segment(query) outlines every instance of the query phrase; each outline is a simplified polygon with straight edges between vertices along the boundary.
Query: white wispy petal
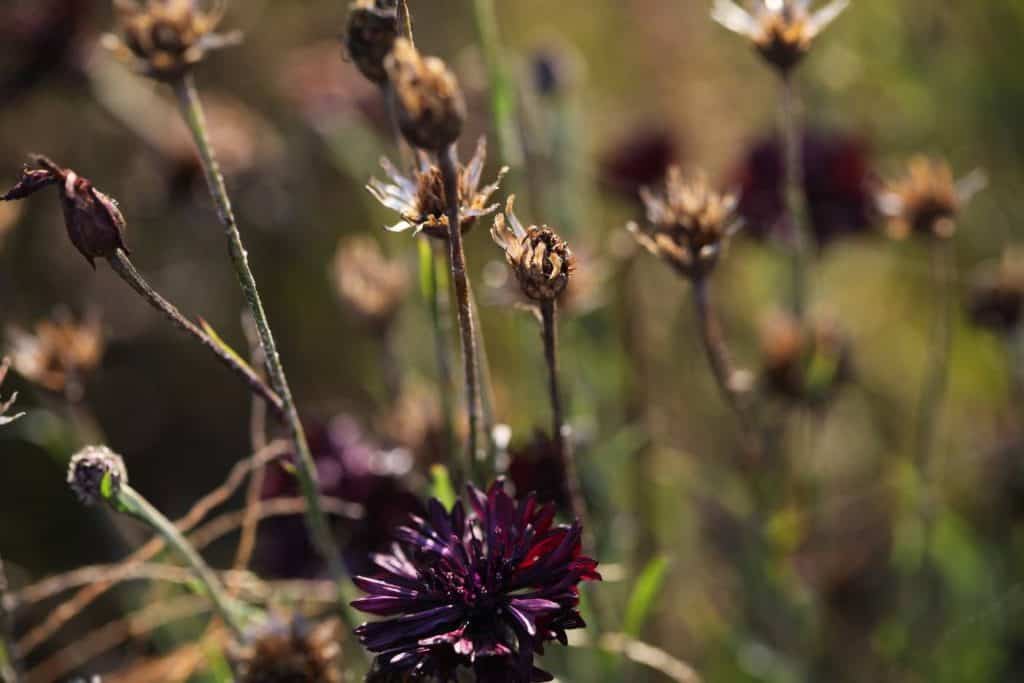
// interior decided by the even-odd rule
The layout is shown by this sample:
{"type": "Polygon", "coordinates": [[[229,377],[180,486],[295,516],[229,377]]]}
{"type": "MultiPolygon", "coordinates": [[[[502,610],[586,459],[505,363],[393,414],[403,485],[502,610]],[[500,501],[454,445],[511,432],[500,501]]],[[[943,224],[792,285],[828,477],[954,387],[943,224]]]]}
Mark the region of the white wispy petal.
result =
{"type": "Polygon", "coordinates": [[[715,0],[711,13],[712,19],[731,31],[746,36],[752,36],[757,31],[757,21],[751,14],[731,0],[715,0]]]}
{"type": "Polygon", "coordinates": [[[850,4],[850,0],[834,0],[811,15],[809,22],[809,29],[812,36],[816,36],[837,18],[850,4]]]}

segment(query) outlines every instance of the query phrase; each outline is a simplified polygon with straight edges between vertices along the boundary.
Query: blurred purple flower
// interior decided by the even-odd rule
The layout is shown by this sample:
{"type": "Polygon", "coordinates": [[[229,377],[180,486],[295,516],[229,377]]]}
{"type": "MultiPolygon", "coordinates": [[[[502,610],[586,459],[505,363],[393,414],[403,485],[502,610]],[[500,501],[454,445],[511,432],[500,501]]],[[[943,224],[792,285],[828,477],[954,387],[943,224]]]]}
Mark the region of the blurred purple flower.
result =
{"type": "Polygon", "coordinates": [[[358,576],[354,582],[369,595],[352,603],[359,611],[391,618],[361,625],[356,631],[363,645],[378,655],[376,664],[383,673],[404,673],[414,677],[431,676],[445,683],[455,681],[459,667],[471,668],[477,681],[519,683],[553,680],[548,673],[534,666],[534,658],[551,639],[567,644],[566,630],[585,627],[578,611],[580,581],[600,580],[596,561],[581,554],[582,527],[578,520],[570,526],[554,526],[555,507],[539,505],[533,495],[518,502],[506,493],[501,481],[494,483],[486,493],[471,485],[468,490],[469,514],[460,500],[449,514],[438,500],[430,500],[427,518],[413,516],[407,525],[398,528],[392,553],[374,557],[379,570],[374,576],[358,576]]]}
{"type": "Polygon", "coordinates": [[[642,187],[657,185],[662,182],[670,167],[680,161],[680,145],[675,135],[667,128],[657,125],[638,125],[603,154],[600,166],[600,179],[603,185],[631,199],[639,201],[639,192],[642,187]]]}
{"type": "MultiPolygon", "coordinates": [[[[833,132],[807,131],[803,143],[804,188],[807,199],[811,225],[816,244],[821,248],[843,235],[866,232],[876,220],[870,147],[866,141],[855,135],[833,132]]],[[[743,232],[760,239],[774,235],[780,237],[788,236],[792,228],[786,221],[784,192],[785,178],[783,155],[779,141],[773,137],[760,139],[750,147],[732,174],[732,182],[740,192],[739,212],[746,222],[743,232]]]]}
{"type": "Polygon", "coordinates": [[[530,442],[509,449],[509,459],[508,476],[519,496],[534,494],[540,503],[553,503],[563,512],[571,509],[568,492],[564,464],[557,444],[542,431],[537,431],[530,442]]]}

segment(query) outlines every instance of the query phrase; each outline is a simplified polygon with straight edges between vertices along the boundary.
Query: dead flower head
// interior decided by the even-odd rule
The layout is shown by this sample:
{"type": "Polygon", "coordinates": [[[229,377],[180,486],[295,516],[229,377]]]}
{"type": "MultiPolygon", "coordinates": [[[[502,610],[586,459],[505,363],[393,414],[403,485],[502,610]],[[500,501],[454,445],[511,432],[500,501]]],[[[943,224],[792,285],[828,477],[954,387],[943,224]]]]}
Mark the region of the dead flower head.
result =
{"type": "Polygon", "coordinates": [[[88,446],[74,455],[70,460],[67,476],[67,483],[81,503],[87,506],[95,505],[101,501],[116,497],[122,486],[128,484],[128,475],[123,458],[105,446],[88,446]]]}
{"type": "Polygon", "coordinates": [[[646,207],[647,227],[643,228],[632,222],[628,227],[641,245],[670,264],[685,277],[698,278],[706,276],[714,267],[729,238],[739,229],[741,223],[736,213],[738,202],[733,194],[720,194],[711,187],[704,172],[695,172],[687,178],[677,165],[669,169],[664,194],[656,194],[648,188],[641,189],[641,196],[646,207]]]}
{"type": "Polygon", "coordinates": [[[100,322],[96,316],[90,316],[81,324],[77,324],[66,314],[60,314],[53,319],[37,322],[33,334],[18,328],[10,328],[7,335],[12,366],[18,373],[33,383],[55,392],[77,392],[81,378],[100,364],[104,345],[100,322]]]}
{"type": "Polygon", "coordinates": [[[308,683],[342,683],[341,670],[338,660],[340,653],[339,638],[339,624],[335,621],[327,621],[315,626],[306,623],[301,616],[274,616],[243,644],[233,647],[232,658],[236,661],[239,683],[279,683],[297,681],[308,683]]]}
{"type": "Polygon", "coordinates": [[[467,112],[466,101],[456,78],[443,61],[435,57],[423,57],[406,38],[398,38],[395,42],[391,53],[385,61],[385,67],[396,97],[399,126],[408,143],[417,148],[435,152],[445,149],[460,137],[467,112]]]}
{"type": "Polygon", "coordinates": [[[356,238],[339,244],[334,260],[333,275],[336,290],[343,303],[372,326],[385,328],[391,323],[402,304],[409,287],[409,277],[407,269],[400,261],[387,259],[374,239],[356,238]]]}
{"type": "Polygon", "coordinates": [[[124,242],[126,223],[115,200],[95,189],[91,182],[69,169],[61,168],[44,156],[33,156],[30,165],[23,169],[21,179],[11,190],[0,196],[0,201],[10,201],[23,199],[50,185],[58,185],[68,235],[76,248],[95,268],[94,259],[111,257],[119,249],[129,252],[124,242]]]}
{"type": "Polygon", "coordinates": [[[985,186],[987,181],[982,171],[976,171],[957,181],[949,164],[944,161],[917,155],[909,161],[907,176],[893,183],[877,197],[880,211],[889,218],[888,229],[890,236],[896,239],[904,239],[912,235],[947,239],[954,235],[956,227],[956,218],[972,197],[985,186]]]}
{"type": "Polygon", "coordinates": [[[830,319],[819,319],[803,324],[788,314],[776,313],[765,320],[760,331],[763,360],[762,380],[767,390],[780,398],[812,406],[820,406],[828,402],[851,376],[852,360],[849,341],[836,322],[830,319]]]}
{"type": "Polygon", "coordinates": [[[115,0],[120,36],[109,34],[104,37],[104,44],[120,59],[130,64],[140,73],[158,80],[172,81],[181,77],[202,60],[208,52],[238,44],[242,38],[240,33],[219,34],[214,32],[226,12],[227,0],[212,0],[208,9],[203,9],[203,0],[144,0],[115,0]]]}
{"type": "Polygon", "coordinates": [[[399,33],[397,5],[393,2],[388,0],[356,0],[352,3],[344,37],[345,47],[349,57],[363,75],[372,82],[382,84],[388,82],[388,74],[384,65],[386,58],[393,48],[399,33]]]}
{"type": "MultiPolygon", "coordinates": [[[[447,240],[449,235],[444,186],[440,169],[421,153],[418,157],[418,168],[409,176],[404,175],[387,159],[381,159],[381,166],[390,178],[389,184],[372,177],[367,187],[371,194],[385,206],[399,213],[403,220],[385,229],[394,232],[413,230],[415,235],[421,231],[433,238],[447,240]]],[[[474,154],[468,165],[457,164],[461,230],[463,234],[472,227],[478,218],[492,213],[498,209],[498,204],[488,204],[492,195],[496,192],[507,169],[501,169],[495,182],[482,188],[479,187],[486,157],[486,138],[480,137],[474,154]]]]}
{"type": "Polygon", "coordinates": [[[979,267],[974,275],[968,301],[968,311],[973,324],[997,333],[1012,334],[1017,330],[1024,315],[1024,252],[1018,247],[1006,249],[998,263],[986,263],[979,267]]]}
{"type": "MultiPolygon", "coordinates": [[[[4,426],[22,417],[23,413],[8,416],[7,413],[14,404],[17,399],[17,393],[13,393],[9,398],[5,400],[0,395],[0,426],[4,426]]],[[[0,363],[0,386],[1,388],[11,363],[9,358],[4,357],[0,363]]]]}
{"type": "Polygon", "coordinates": [[[815,11],[811,10],[812,0],[752,0],[752,7],[746,10],[733,0],[715,0],[712,10],[712,18],[726,28],[749,39],[762,57],[783,74],[787,73],[799,63],[808,52],[815,38],[846,9],[850,0],[833,0],[815,11]]]}
{"type": "Polygon", "coordinates": [[[535,301],[554,301],[564,291],[575,268],[575,259],[566,242],[547,226],[525,228],[513,211],[514,196],[509,198],[504,214],[499,213],[495,218],[491,233],[492,238],[504,252],[507,261],[514,273],[524,295],[535,301]]]}

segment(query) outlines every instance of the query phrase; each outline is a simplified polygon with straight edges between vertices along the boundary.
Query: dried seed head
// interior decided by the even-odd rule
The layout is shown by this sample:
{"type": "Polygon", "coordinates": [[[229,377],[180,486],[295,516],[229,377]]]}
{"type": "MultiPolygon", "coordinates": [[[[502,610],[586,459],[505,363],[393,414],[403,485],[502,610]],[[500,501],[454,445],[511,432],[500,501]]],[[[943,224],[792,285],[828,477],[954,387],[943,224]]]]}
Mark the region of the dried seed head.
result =
{"type": "Polygon", "coordinates": [[[8,336],[12,365],[17,372],[30,381],[52,391],[74,395],[80,392],[79,384],[83,375],[96,368],[101,360],[104,346],[102,332],[99,320],[96,316],[90,316],[80,324],[76,324],[68,315],[61,313],[52,320],[39,321],[35,326],[34,334],[13,327],[8,330],[8,336]]]}
{"type": "Polygon", "coordinates": [[[523,293],[530,299],[537,301],[554,301],[565,290],[575,266],[575,260],[565,241],[547,226],[525,228],[513,212],[514,197],[510,197],[504,214],[497,214],[491,232],[492,238],[504,252],[508,263],[515,274],[523,293]]]}
{"type": "Polygon", "coordinates": [[[374,239],[356,238],[339,245],[334,262],[333,273],[337,294],[347,306],[375,328],[387,328],[394,319],[403,302],[409,287],[408,271],[400,261],[387,259],[374,239]]]}
{"type": "Polygon", "coordinates": [[[831,399],[851,375],[852,361],[848,339],[833,320],[814,321],[805,326],[788,314],[779,313],[768,318],[762,326],[763,382],[770,392],[784,399],[813,406],[823,405],[831,399]]]}
{"type": "Polygon", "coordinates": [[[94,505],[104,500],[109,500],[117,496],[122,486],[128,484],[128,475],[122,458],[105,446],[89,446],[80,451],[71,458],[66,481],[81,503],[88,506],[94,505]]]}
{"type": "Polygon", "coordinates": [[[894,239],[904,239],[912,235],[948,239],[954,235],[956,228],[956,218],[972,196],[987,184],[983,174],[977,171],[958,181],[954,177],[952,169],[945,161],[916,155],[908,164],[908,173],[904,178],[891,184],[889,188],[881,193],[878,199],[880,211],[889,217],[888,232],[894,239]]]}
{"type": "Polygon", "coordinates": [[[1008,249],[998,264],[984,264],[976,271],[968,302],[969,313],[974,324],[998,333],[1010,334],[1016,331],[1021,322],[1024,311],[1024,254],[1018,249],[1008,249]]]}
{"type": "Polygon", "coordinates": [[[387,0],[355,0],[351,6],[344,39],[348,56],[366,78],[378,84],[387,83],[388,74],[385,68],[385,59],[392,50],[399,33],[397,8],[394,2],[387,0]]]}
{"type": "MultiPolygon", "coordinates": [[[[449,236],[447,210],[442,176],[438,167],[430,162],[425,153],[418,156],[418,168],[409,175],[403,175],[388,159],[381,159],[381,165],[391,180],[387,184],[373,177],[367,185],[368,191],[385,206],[398,212],[402,218],[400,222],[386,229],[393,232],[413,230],[415,234],[421,232],[434,239],[447,240],[449,236]]],[[[461,230],[464,234],[473,226],[478,218],[492,213],[498,209],[499,204],[488,204],[508,169],[501,169],[495,181],[481,188],[480,184],[486,157],[486,139],[480,137],[474,155],[467,165],[457,164],[461,230]]]]}
{"type": "Polygon", "coordinates": [[[814,12],[810,10],[811,0],[755,0],[755,7],[749,12],[730,0],[716,0],[712,10],[712,18],[730,30],[749,39],[762,57],[783,74],[789,73],[807,54],[814,40],[849,5],[849,0],[833,0],[814,12]]]}
{"type": "Polygon", "coordinates": [[[290,617],[274,617],[248,640],[245,645],[236,645],[232,653],[236,663],[239,683],[341,683],[341,670],[338,660],[341,651],[338,640],[339,630],[337,621],[328,621],[311,628],[300,616],[290,617]]]}
{"type": "Polygon", "coordinates": [[[227,0],[213,0],[211,8],[205,12],[201,7],[201,0],[148,0],[142,5],[139,0],[115,0],[120,36],[108,35],[104,38],[105,45],[121,59],[133,65],[140,73],[159,80],[172,81],[181,77],[204,58],[207,52],[238,44],[241,39],[240,33],[218,34],[213,32],[224,16],[227,0]]]}
{"type": "Polygon", "coordinates": [[[397,99],[399,127],[406,139],[412,146],[429,151],[440,151],[454,143],[461,134],[466,116],[466,103],[456,78],[441,59],[434,57],[422,57],[409,41],[399,37],[395,42],[391,53],[385,61],[385,67],[397,99]]]}
{"type": "Polygon", "coordinates": [[[45,157],[35,155],[30,166],[23,169],[21,178],[17,185],[0,197],[0,201],[21,200],[50,185],[58,185],[68,235],[74,245],[94,268],[94,258],[105,258],[113,256],[118,249],[129,252],[124,242],[126,223],[115,200],[95,189],[91,182],[69,169],[61,168],[45,157]]]}
{"type": "Polygon", "coordinates": [[[664,194],[657,195],[647,188],[640,190],[647,212],[647,228],[640,228],[635,222],[627,226],[641,245],[667,262],[688,278],[704,277],[711,272],[728,240],[741,226],[736,214],[737,202],[736,196],[719,194],[709,184],[705,175],[699,171],[686,178],[677,165],[669,169],[664,194]]]}
{"type": "MultiPolygon", "coordinates": [[[[11,423],[23,416],[23,413],[8,416],[6,414],[14,404],[17,399],[17,393],[13,393],[9,398],[5,400],[0,395],[0,426],[4,426],[11,423]]],[[[0,362],[0,387],[2,387],[5,378],[10,366],[11,362],[9,358],[5,357],[0,362]]]]}

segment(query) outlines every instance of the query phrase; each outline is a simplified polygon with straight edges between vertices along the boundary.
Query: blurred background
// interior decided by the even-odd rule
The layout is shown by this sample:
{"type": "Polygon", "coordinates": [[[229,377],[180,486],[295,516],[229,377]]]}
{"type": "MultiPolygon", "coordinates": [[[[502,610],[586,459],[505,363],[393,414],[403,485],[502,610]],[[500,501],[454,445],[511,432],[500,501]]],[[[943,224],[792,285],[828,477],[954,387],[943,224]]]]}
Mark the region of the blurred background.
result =
{"type": "MultiPolygon", "coordinates": [[[[700,347],[687,284],[636,245],[623,226],[643,216],[637,189],[658,182],[671,162],[704,167],[716,185],[741,190],[746,225],[713,277],[714,297],[738,365],[758,374],[784,342],[772,315],[784,305],[788,276],[781,220],[781,157],[776,139],[778,82],[745,42],[712,23],[701,0],[598,0],[585,3],[497,2],[506,63],[515,85],[527,164],[507,178],[497,200],[516,192],[520,218],[557,227],[580,257],[577,295],[562,309],[563,374],[607,582],[599,589],[611,607],[624,602],[644,569],[665,567],[657,598],[635,635],[692,664],[709,681],[1014,681],[1024,675],[1024,489],[1021,343],[1013,315],[979,327],[973,284],[1018,239],[1024,147],[1024,3],[857,0],[817,43],[798,75],[808,130],[803,152],[816,245],[810,288],[812,316],[838,326],[849,347],[847,382],[814,401],[793,401],[764,375],[778,458],[744,463],[736,422],[717,390],[700,347]],[[871,192],[918,151],[947,158],[959,176],[983,168],[990,184],[966,209],[955,239],[954,343],[926,476],[914,466],[914,428],[943,295],[930,276],[928,244],[888,240],[874,211],[871,192]],[[917,513],[930,500],[929,523],[917,513]]],[[[368,475],[375,496],[413,509],[437,450],[436,370],[428,311],[419,294],[417,240],[382,230],[397,220],[363,189],[383,154],[400,160],[379,94],[342,56],[343,1],[234,2],[224,25],[246,33],[242,46],[213,55],[197,74],[251,258],[295,393],[323,461],[368,475]],[[398,310],[381,323],[347,299],[335,273],[335,250],[355,238],[370,239],[401,265],[394,277],[398,310]]],[[[62,481],[68,456],[84,443],[103,441],[125,456],[134,485],[171,517],[180,516],[249,452],[249,401],[244,386],[131,292],[102,262],[94,272],[69,245],[54,196],[0,205],[0,330],[16,366],[4,389],[18,391],[26,417],[0,432],[0,548],[14,589],[83,564],[120,560],[143,534],[78,506],[62,481]],[[27,377],[17,359],[40,351],[37,324],[44,319],[85,326],[56,345],[82,351],[70,376],[27,377]]],[[[194,153],[166,88],[136,77],[97,46],[113,19],[104,0],[6,0],[0,12],[0,176],[13,184],[28,153],[40,152],[77,171],[121,203],[134,262],[155,286],[189,316],[205,318],[234,347],[245,350],[240,296],[194,153]]],[[[486,220],[466,237],[500,421],[510,426],[517,486],[558,488],[533,433],[548,423],[542,350],[534,317],[514,306],[501,253],[486,234],[486,220]]],[[[500,167],[470,0],[410,1],[418,47],[452,62],[468,94],[473,118],[461,148],[465,159],[479,134],[491,142],[486,180],[500,167]]],[[[297,521],[263,526],[256,566],[276,576],[310,576],[319,572],[297,521]]],[[[137,586],[91,607],[29,656],[30,665],[107,621],[145,590],[137,586]]],[[[67,672],[109,671],[170,646],[160,639],[132,642],[67,672]]],[[[594,680],[572,652],[552,655],[570,680],[594,680]]],[[[14,625],[23,635],[57,603],[18,611],[14,625]]],[[[235,537],[210,548],[213,564],[229,564],[235,537]]],[[[619,679],[661,681],[661,674],[631,667],[619,679]]],[[[387,539],[383,525],[359,530],[370,547],[387,539]]],[[[369,504],[366,490],[333,492],[369,504]]],[[[350,563],[366,562],[354,540],[350,563]]]]}

